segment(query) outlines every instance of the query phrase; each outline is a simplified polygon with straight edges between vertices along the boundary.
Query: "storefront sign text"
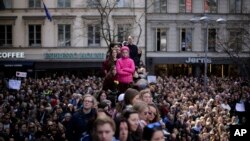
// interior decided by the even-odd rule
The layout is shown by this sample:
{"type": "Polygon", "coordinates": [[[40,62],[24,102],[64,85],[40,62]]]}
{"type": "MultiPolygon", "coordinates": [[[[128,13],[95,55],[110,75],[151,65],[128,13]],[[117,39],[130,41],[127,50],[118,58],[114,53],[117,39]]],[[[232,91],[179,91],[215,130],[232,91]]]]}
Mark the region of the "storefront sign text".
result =
{"type": "Polygon", "coordinates": [[[3,59],[8,58],[25,58],[24,53],[25,52],[0,52],[0,58],[5,58],[3,59]]]}
{"type": "Polygon", "coordinates": [[[45,53],[44,56],[45,54],[45,59],[103,59],[105,58],[105,54],[103,53],[45,53]]]}
{"type": "MultiPolygon", "coordinates": [[[[205,60],[205,58],[198,58],[191,57],[187,58],[188,59],[184,61],[187,63],[205,63],[206,58],[205,60]]],[[[208,59],[207,57],[207,63],[212,63],[212,61],[209,57],[208,59]]]]}

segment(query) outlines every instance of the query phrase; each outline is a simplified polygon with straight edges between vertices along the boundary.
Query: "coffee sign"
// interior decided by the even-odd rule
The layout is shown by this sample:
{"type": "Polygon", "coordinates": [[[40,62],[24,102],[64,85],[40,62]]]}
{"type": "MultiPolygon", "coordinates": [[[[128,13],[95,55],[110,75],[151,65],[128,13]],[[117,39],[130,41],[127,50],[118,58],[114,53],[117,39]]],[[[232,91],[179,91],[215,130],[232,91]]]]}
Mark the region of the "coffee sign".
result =
{"type": "Polygon", "coordinates": [[[6,59],[7,58],[25,58],[24,53],[25,52],[0,52],[0,58],[6,59]]]}

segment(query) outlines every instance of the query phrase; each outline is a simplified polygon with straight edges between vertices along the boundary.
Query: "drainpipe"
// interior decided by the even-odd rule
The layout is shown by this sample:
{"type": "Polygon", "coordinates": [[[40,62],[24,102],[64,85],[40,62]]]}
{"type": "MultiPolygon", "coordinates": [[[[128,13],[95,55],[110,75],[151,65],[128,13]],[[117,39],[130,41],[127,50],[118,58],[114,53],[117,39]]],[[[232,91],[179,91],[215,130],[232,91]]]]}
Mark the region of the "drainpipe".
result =
{"type": "Polygon", "coordinates": [[[148,72],[149,69],[147,57],[147,0],[145,0],[145,61],[146,69],[148,72]]]}

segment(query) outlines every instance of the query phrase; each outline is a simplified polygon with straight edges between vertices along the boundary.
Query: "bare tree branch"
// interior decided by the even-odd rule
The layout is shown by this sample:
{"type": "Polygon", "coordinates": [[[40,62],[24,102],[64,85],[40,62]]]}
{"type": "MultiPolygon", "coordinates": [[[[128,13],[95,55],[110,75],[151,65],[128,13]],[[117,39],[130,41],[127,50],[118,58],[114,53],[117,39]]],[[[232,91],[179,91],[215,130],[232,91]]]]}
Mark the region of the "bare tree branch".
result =
{"type": "Polygon", "coordinates": [[[242,25],[241,24],[240,29],[238,28],[234,30],[230,31],[229,32],[234,35],[229,35],[229,37],[230,38],[226,39],[219,37],[217,37],[216,43],[218,47],[222,48],[224,53],[225,52],[228,55],[234,64],[239,67],[242,74],[245,78],[249,78],[250,76],[250,71],[249,73],[250,65],[249,60],[250,56],[249,47],[250,36],[249,35],[248,28],[242,25]],[[246,53],[244,48],[247,48],[247,53],[246,53]],[[241,56],[246,54],[248,55],[246,56],[241,56]]]}

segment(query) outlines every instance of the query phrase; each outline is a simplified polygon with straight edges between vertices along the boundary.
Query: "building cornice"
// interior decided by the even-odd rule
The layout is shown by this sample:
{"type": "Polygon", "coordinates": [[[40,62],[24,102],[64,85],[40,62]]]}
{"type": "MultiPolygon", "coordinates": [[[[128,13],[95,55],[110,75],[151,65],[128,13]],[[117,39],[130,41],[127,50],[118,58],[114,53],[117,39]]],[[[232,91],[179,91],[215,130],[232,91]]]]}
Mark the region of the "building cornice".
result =
{"type": "Polygon", "coordinates": [[[17,18],[17,16],[0,16],[0,20],[1,22],[0,23],[3,24],[10,24],[15,25],[15,22],[17,18]]]}
{"type": "Polygon", "coordinates": [[[22,19],[25,20],[44,20],[46,16],[22,16],[22,19]]]}
{"type": "Polygon", "coordinates": [[[17,18],[17,16],[0,16],[0,20],[16,20],[17,18]]]}
{"type": "MultiPolygon", "coordinates": [[[[192,18],[197,17],[201,17],[205,15],[204,13],[164,13],[166,14],[158,13],[147,13],[147,20],[150,21],[173,21],[186,20],[190,20],[192,18]]],[[[250,19],[249,14],[239,14],[220,13],[216,14],[207,14],[211,19],[211,21],[216,21],[216,19],[221,18],[226,19],[228,21],[247,21],[247,23],[250,19]]]]}
{"type": "Polygon", "coordinates": [[[76,15],[56,15],[51,17],[54,19],[75,19],[76,17],[76,15]]]}
{"type": "MultiPolygon", "coordinates": [[[[101,15],[82,15],[81,18],[87,20],[100,20],[101,19],[101,15]]],[[[106,17],[105,15],[104,18],[106,17]]]]}
{"type": "Polygon", "coordinates": [[[136,15],[112,15],[112,18],[117,19],[135,19],[136,17],[136,15]]]}

